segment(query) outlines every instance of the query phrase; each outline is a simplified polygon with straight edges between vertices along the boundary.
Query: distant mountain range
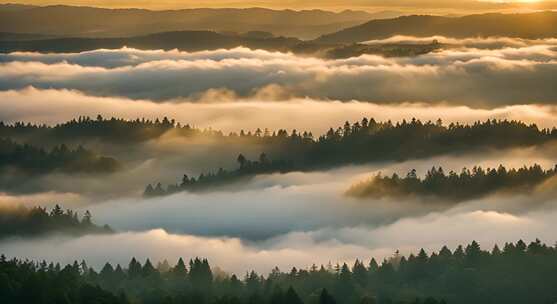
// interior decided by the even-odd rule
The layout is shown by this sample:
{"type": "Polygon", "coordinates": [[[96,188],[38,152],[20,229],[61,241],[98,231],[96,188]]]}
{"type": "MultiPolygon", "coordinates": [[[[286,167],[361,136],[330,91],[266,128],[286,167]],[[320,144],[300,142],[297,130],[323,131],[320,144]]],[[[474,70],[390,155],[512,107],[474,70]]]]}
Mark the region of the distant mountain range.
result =
{"type": "Polygon", "coordinates": [[[242,46],[254,49],[262,49],[280,51],[288,51],[295,46],[303,42],[296,38],[276,37],[269,33],[261,32],[249,32],[243,35],[237,34],[227,34],[208,31],[178,31],[176,32],[165,32],[141,36],[117,38],[68,38],[40,39],[34,40],[24,39],[8,41],[0,41],[0,52],[26,51],[49,52],[80,52],[102,48],[107,49],[117,49],[125,46],[140,49],[179,49],[185,51],[191,51],[210,50],[222,48],[232,48],[242,46]]]}
{"type": "Polygon", "coordinates": [[[191,51],[212,50],[224,48],[247,47],[253,49],[262,49],[271,51],[292,52],[297,54],[328,58],[345,58],[357,56],[364,54],[377,54],[385,56],[413,56],[428,53],[443,47],[439,44],[386,44],[376,45],[352,44],[348,45],[340,44],[325,44],[309,41],[304,41],[296,38],[278,37],[266,32],[250,32],[242,34],[226,34],[207,31],[180,31],[153,34],[142,36],[118,38],[73,38],[4,40],[0,39],[0,53],[6,53],[18,51],[25,51],[63,53],[80,52],[98,49],[118,49],[124,46],[139,49],[178,49],[184,51],[191,51]]]}
{"type": "MultiPolygon", "coordinates": [[[[417,45],[395,43],[391,44],[368,45],[361,42],[386,38],[396,35],[406,35],[424,37],[439,35],[458,38],[471,37],[503,36],[535,39],[540,38],[557,37],[557,12],[540,12],[525,14],[487,14],[458,17],[420,16],[416,15],[382,20],[373,20],[361,25],[345,29],[332,34],[324,35],[314,40],[304,40],[297,38],[281,36],[261,30],[267,26],[255,25],[254,19],[252,30],[241,33],[230,31],[193,30],[171,31],[125,37],[76,37],[52,36],[55,31],[44,30],[40,33],[10,32],[0,32],[0,52],[26,51],[49,52],[81,52],[100,48],[111,49],[121,48],[125,46],[140,49],[177,49],[187,51],[212,50],[222,48],[232,48],[242,46],[250,48],[284,52],[288,51],[296,53],[329,58],[343,58],[365,54],[377,54],[385,56],[413,56],[430,52],[449,46],[436,43],[417,45]]],[[[11,6],[3,13],[17,11],[26,12],[37,8],[11,6]]],[[[265,10],[262,12],[304,14],[301,12],[265,10]]],[[[260,9],[230,10],[237,13],[253,12],[260,9]]],[[[53,16],[46,16],[50,23],[55,24],[53,16]]],[[[123,12],[120,10],[100,10],[104,12],[123,12]]],[[[152,11],[130,10],[136,12],[154,13],[152,11]]],[[[55,9],[59,7],[47,7],[38,9],[55,9]]],[[[153,26],[152,30],[161,30],[161,28],[153,26]]],[[[26,23],[38,25],[38,21],[26,23]]],[[[329,14],[320,10],[318,14],[329,14]]],[[[0,18],[0,24],[6,21],[0,18]]],[[[215,10],[221,12],[229,10],[215,10]]]]}
{"type": "Polygon", "coordinates": [[[422,15],[404,16],[396,18],[383,20],[373,20],[364,24],[344,29],[338,32],[322,36],[316,41],[322,43],[347,44],[387,38],[396,35],[404,35],[422,37],[437,35],[457,38],[498,36],[524,38],[533,39],[557,37],[557,12],[545,12],[518,14],[488,14],[472,15],[454,18],[437,16],[422,15]]]}
{"type": "Polygon", "coordinates": [[[347,10],[338,13],[320,10],[276,10],[260,8],[234,9],[191,9],[156,11],[141,9],[110,9],[59,5],[42,7],[22,5],[5,4],[0,6],[0,31],[4,32],[48,35],[52,36],[102,38],[146,35],[158,32],[177,31],[203,31],[232,32],[265,31],[281,36],[295,37],[303,39],[312,39],[324,34],[330,33],[366,22],[373,19],[399,17],[401,12],[389,11],[370,13],[359,11],[347,10]]]}

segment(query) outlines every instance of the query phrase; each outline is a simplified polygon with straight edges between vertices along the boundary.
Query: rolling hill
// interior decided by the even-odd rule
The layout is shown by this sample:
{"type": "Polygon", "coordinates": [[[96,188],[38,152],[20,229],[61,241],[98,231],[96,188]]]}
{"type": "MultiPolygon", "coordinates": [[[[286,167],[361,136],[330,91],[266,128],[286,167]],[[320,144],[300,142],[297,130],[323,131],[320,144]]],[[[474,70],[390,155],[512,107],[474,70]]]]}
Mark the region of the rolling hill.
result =
{"type": "Polygon", "coordinates": [[[534,39],[557,37],[557,12],[540,12],[538,13],[516,14],[491,14],[471,15],[457,18],[425,15],[404,16],[392,19],[380,20],[373,20],[361,25],[345,29],[338,32],[321,36],[316,41],[320,43],[346,44],[386,38],[396,35],[405,35],[421,37],[440,35],[457,38],[472,37],[482,37],[499,36],[534,39]]]}
{"type": "Polygon", "coordinates": [[[277,37],[259,32],[257,33],[248,33],[244,35],[232,34],[226,34],[209,31],[178,31],[176,32],[167,32],[133,37],[111,38],[64,38],[29,40],[20,40],[4,41],[0,40],[0,53],[7,53],[17,51],[56,52],[79,52],[97,49],[118,49],[124,47],[128,47],[140,49],[177,49],[185,51],[191,51],[212,50],[222,48],[233,48],[242,46],[254,49],[263,49],[277,51],[287,51],[303,41],[293,38],[277,37]]]}
{"type": "Polygon", "coordinates": [[[2,32],[38,34],[71,37],[103,38],[146,35],[158,32],[179,31],[226,31],[235,32],[264,31],[283,36],[296,37],[303,39],[312,39],[326,33],[336,32],[341,29],[363,23],[375,18],[391,18],[401,15],[397,12],[388,11],[371,14],[366,12],[347,10],[339,13],[320,10],[305,10],[301,11],[287,10],[276,10],[260,8],[234,9],[193,9],[154,11],[142,9],[110,9],[59,5],[39,7],[35,6],[3,5],[0,9],[0,28],[2,32]]]}

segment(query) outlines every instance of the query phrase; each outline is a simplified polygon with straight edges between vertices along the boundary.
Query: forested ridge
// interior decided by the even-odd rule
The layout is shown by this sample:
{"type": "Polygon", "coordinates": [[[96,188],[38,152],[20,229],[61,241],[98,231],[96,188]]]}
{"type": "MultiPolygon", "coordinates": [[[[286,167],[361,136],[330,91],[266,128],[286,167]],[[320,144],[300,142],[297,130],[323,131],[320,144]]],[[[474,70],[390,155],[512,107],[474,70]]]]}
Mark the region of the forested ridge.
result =
{"type": "Polygon", "coordinates": [[[418,152],[440,153],[473,146],[499,148],[539,144],[552,139],[557,139],[557,128],[541,129],[536,125],[514,120],[494,120],[478,121],[472,124],[451,123],[447,125],[440,120],[423,122],[417,119],[405,120],[398,122],[387,121],[379,122],[372,118],[351,123],[347,121],[343,126],[330,129],[324,134],[315,138],[312,132],[286,129],[273,130],[258,128],[252,131],[243,130],[227,133],[209,128],[203,129],[180,123],[167,117],[154,119],[141,118],[130,120],[119,118],[105,118],[99,114],[95,119],[85,116],[52,126],[44,124],[35,124],[28,122],[20,122],[8,123],[0,121],[0,137],[33,143],[44,143],[49,142],[66,143],[72,140],[96,139],[120,144],[136,143],[156,139],[172,130],[174,135],[183,137],[200,136],[212,136],[221,140],[246,141],[250,140],[270,145],[275,144],[288,145],[284,148],[298,148],[307,153],[314,151],[310,149],[339,149],[338,145],[342,144],[346,151],[359,152],[364,155],[356,154],[362,158],[366,155],[374,155],[385,153],[386,148],[380,149],[379,144],[388,144],[391,149],[395,142],[405,146],[394,151],[400,154],[409,147],[423,148],[418,152]],[[355,149],[352,145],[364,142],[364,148],[371,147],[376,148],[371,150],[355,149]]]}
{"type": "Polygon", "coordinates": [[[351,267],[346,264],[312,266],[306,269],[292,269],[284,273],[277,268],[265,277],[252,271],[240,278],[212,268],[206,259],[194,258],[187,264],[181,258],[173,267],[165,260],[155,265],[148,259],[142,264],[134,258],[124,267],[107,263],[98,271],[88,266],[85,260],[62,267],[58,264],[14,259],[0,258],[0,298],[3,303],[118,303],[203,303],[226,304],[231,303],[314,304],[353,303],[357,304],[386,303],[430,304],[443,303],[515,303],[552,304],[557,300],[557,293],[554,287],[557,283],[557,248],[546,245],[537,240],[528,245],[522,241],[505,244],[503,248],[496,246],[490,251],[482,250],[477,242],[451,250],[445,246],[437,252],[429,254],[422,249],[418,254],[404,257],[397,253],[380,263],[373,259],[366,262],[358,260],[351,267]]]}
{"type": "Polygon", "coordinates": [[[208,135],[213,132],[203,132],[188,125],[183,126],[173,120],[167,118],[151,120],[145,119],[127,120],[113,117],[106,119],[99,115],[94,119],[86,116],[81,116],[66,122],[57,124],[52,126],[44,124],[34,124],[27,122],[18,122],[10,123],[0,122],[0,137],[7,137],[16,139],[22,141],[45,144],[54,142],[57,143],[67,143],[75,140],[79,141],[88,140],[100,140],[111,143],[138,143],[158,138],[168,131],[173,130],[180,136],[208,135]]]}
{"type": "Polygon", "coordinates": [[[86,211],[80,219],[78,212],[69,209],[63,210],[58,204],[49,211],[42,207],[36,207],[28,208],[24,206],[20,206],[12,208],[0,208],[0,239],[11,237],[35,237],[54,233],[58,234],[79,235],[101,233],[111,233],[112,229],[108,225],[99,226],[94,223],[90,212],[86,211]]]}
{"type": "MultiPolygon", "coordinates": [[[[519,121],[499,120],[488,120],[471,124],[452,123],[445,126],[441,120],[424,122],[416,119],[394,123],[390,121],[380,122],[365,118],[354,123],[346,122],[343,126],[330,129],[324,134],[314,138],[313,132],[281,129],[274,131],[258,128],[252,131],[231,132],[227,134],[210,128],[202,129],[167,118],[126,120],[119,118],[104,118],[100,115],[94,119],[85,116],[63,123],[52,126],[20,122],[12,123],[0,123],[0,137],[8,138],[2,142],[8,152],[1,154],[0,164],[4,163],[39,172],[48,172],[58,170],[65,172],[107,172],[116,170],[118,162],[112,158],[100,157],[78,145],[98,142],[124,147],[158,139],[165,136],[196,139],[203,138],[210,139],[217,149],[238,149],[245,144],[260,147],[267,162],[247,160],[236,169],[216,168],[195,178],[189,177],[188,168],[184,168],[185,177],[176,184],[165,186],[156,182],[146,189],[148,193],[158,195],[183,191],[199,191],[222,185],[259,174],[296,171],[308,171],[345,165],[384,161],[399,161],[424,158],[453,153],[542,145],[557,138],[557,129],[540,129],[534,124],[529,125],[519,121]],[[51,153],[29,145],[54,146],[51,153]],[[74,151],[66,146],[78,146],[74,151]]],[[[230,158],[240,155],[245,158],[241,151],[231,152],[230,158]]]]}
{"type": "Polygon", "coordinates": [[[181,183],[167,186],[165,189],[160,182],[154,185],[148,184],[144,192],[144,197],[152,197],[168,195],[184,191],[194,192],[208,190],[213,190],[219,187],[224,186],[251,178],[258,174],[275,173],[285,173],[296,169],[291,161],[279,161],[270,160],[265,153],[262,153],[257,161],[248,160],[244,155],[240,154],[237,159],[239,166],[236,170],[228,171],[220,167],[216,173],[201,173],[197,178],[189,177],[186,173],[182,178],[181,183]]]}
{"type": "Polygon", "coordinates": [[[299,170],[304,171],[343,165],[382,161],[400,161],[430,157],[438,155],[486,149],[498,149],[539,145],[557,139],[557,129],[540,129],[535,125],[527,125],[519,121],[495,120],[488,120],[484,122],[477,122],[471,125],[451,124],[444,126],[441,121],[423,123],[418,120],[404,121],[394,124],[390,122],[379,122],[365,118],[360,122],[351,123],[347,122],[336,130],[332,128],[325,134],[316,139],[311,132],[304,132],[280,130],[271,134],[268,130],[257,129],[254,133],[241,131],[239,135],[232,133],[225,138],[259,142],[273,152],[275,164],[288,164],[288,166],[267,166],[260,158],[271,159],[265,152],[261,154],[259,161],[248,162],[248,167],[240,160],[245,158],[241,153],[238,157],[239,168],[231,172],[220,168],[214,171],[201,174],[197,179],[184,174],[181,183],[165,187],[160,182],[146,187],[147,196],[170,194],[179,191],[193,191],[227,183],[251,175],[299,170]]]}
{"type": "Polygon", "coordinates": [[[418,177],[417,171],[413,169],[402,177],[395,173],[390,176],[384,176],[380,173],[368,180],[355,184],[347,191],[347,195],[358,197],[371,197],[378,198],[383,197],[418,196],[431,196],[450,201],[462,201],[481,197],[490,193],[500,191],[525,194],[529,193],[536,187],[557,174],[557,164],[553,169],[545,170],[538,164],[528,167],[514,168],[508,169],[502,165],[497,168],[489,168],[485,169],[480,166],[475,166],[470,170],[464,167],[460,173],[452,171],[445,173],[442,167],[429,169],[423,178],[418,177]]]}
{"type": "Polygon", "coordinates": [[[44,174],[56,171],[67,173],[106,173],[116,171],[120,165],[116,159],[110,157],[100,156],[93,152],[86,149],[82,146],[72,149],[63,144],[54,147],[50,150],[27,144],[21,144],[13,141],[7,138],[0,138],[0,172],[13,169],[18,172],[26,174],[44,174]]]}

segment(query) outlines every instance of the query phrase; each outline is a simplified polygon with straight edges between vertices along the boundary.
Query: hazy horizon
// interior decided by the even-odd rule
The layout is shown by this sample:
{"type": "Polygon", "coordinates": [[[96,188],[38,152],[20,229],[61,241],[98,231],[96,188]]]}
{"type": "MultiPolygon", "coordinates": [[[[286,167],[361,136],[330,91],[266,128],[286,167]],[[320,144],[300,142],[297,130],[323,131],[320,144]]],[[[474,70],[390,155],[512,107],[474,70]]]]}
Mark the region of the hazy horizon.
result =
{"type": "Polygon", "coordinates": [[[242,1],[234,0],[203,1],[177,0],[152,1],[144,0],[135,1],[125,0],[108,1],[100,0],[12,0],[1,3],[9,4],[36,5],[40,6],[61,5],[69,5],[108,8],[133,8],[157,10],[173,10],[197,8],[257,8],[307,10],[317,9],[333,11],[356,10],[371,12],[376,12],[388,10],[398,10],[405,13],[464,14],[487,12],[518,12],[557,9],[557,1],[551,0],[515,0],[493,1],[460,0],[456,1],[440,0],[397,0],[393,1],[377,0],[344,1],[328,0],[303,1],[293,0],[287,1],[265,0],[242,1]]]}

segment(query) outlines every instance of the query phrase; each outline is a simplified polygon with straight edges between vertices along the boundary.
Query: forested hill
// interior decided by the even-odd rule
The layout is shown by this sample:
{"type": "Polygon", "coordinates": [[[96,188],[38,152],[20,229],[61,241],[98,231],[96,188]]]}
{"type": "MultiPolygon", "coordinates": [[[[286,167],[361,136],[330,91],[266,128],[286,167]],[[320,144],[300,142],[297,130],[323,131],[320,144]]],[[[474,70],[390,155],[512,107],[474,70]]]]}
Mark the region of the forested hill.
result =
{"type": "Polygon", "coordinates": [[[528,244],[522,241],[507,243],[500,249],[497,245],[490,251],[483,250],[475,241],[466,246],[459,246],[453,251],[444,245],[438,252],[429,254],[423,249],[417,254],[404,257],[397,253],[380,263],[373,259],[364,261],[356,260],[352,267],[346,264],[325,265],[282,271],[276,268],[266,277],[250,271],[243,278],[214,271],[206,259],[192,258],[187,265],[182,258],[173,266],[166,260],[155,265],[148,259],[142,264],[134,258],[124,267],[107,263],[98,271],[88,266],[85,260],[62,267],[58,264],[10,259],[0,256],[0,298],[5,303],[72,303],[123,304],[127,303],[146,304],[153,303],[176,304],[337,304],[489,304],[494,303],[517,304],[549,304],[557,302],[557,294],[554,288],[557,284],[557,248],[546,245],[537,240],[528,244]]]}
{"type": "Polygon", "coordinates": [[[32,237],[43,236],[49,234],[63,234],[76,236],[88,234],[95,234],[112,233],[112,229],[106,225],[101,227],[94,223],[90,212],[86,211],[80,219],[77,213],[69,209],[64,211],[58,204],[49,211],[45,208],[39,207],[28,208],[24,206],[13,207],[4,207],[0,206],[0,239],[19,237],[32,237]]]}
{"type": "Polygon", "coordinates": [[[240,153],[238,157],[239,169],[232,171],[217,168],[212,172],[201,174],[197,179],[184,176],[180,183],[164,187],[159,183],[147,185],[145,195],[152,196],[170,194],[180,191],[197,191],[237,181],[242,178],[263,174],[294,171],[307,171],[338,166],[383,161],[400,161],[430,157],[446,154],[542,145],[557,138],[557,129],[539,129],[534,125],[529,125],[516,121],[502,121],[490,120],[469,125],[451,124],[445,127],[441,121],[423,123],[419,120],[405,121],[394,124],[390,122],[379,122],[365,118],[360,122],[350,123],[346,122],[343,128],[332,129],[315,140],[311,132],[304,132],[280,130],[271,134],[268,130],[264,131],[259,129],[254,132],[235,134],[222,139],[248,143],[260,143],[260,147],[267,149],[257,161],[249,161],[240,153]]]}
{"type": "Polygon", "coordinates": [[[104,156],[78,145],[73,149],[64,144],[58,145],[54,144],[49,148],[15,141],[10,138],[5,138],[0,135],[0,192],[6,191],[11,192],[33,192],[37,190],[32,185],[34,180],[49,174],[82,175],[104,175],[114,173],[122,168],[124,164],[112,157],[104,156]]]}
{"type": "Polygon", "coordinates": [[[293,162],[280,160],[269,160],[265,153],[262,153],[257,161],[249,160],[241,154],[237,158],[239,165],[238,169],[231,171],[221,168],[215,173],[201,173],[198,178],[190,177],[186,174],[183,176],[181,182],[174,185],[168,185],[165,189],[161,183],[157,183],[154,185],[148,184],[144,192],[144,197],[154,197],[174,194],[182,191],[195,192],[205,191],[209,190],[213,191],[220,188],[227,189],[230,184],[245,181],[259,174],[285,173],[300,169],[300,167],[296,167],[293,162]]]}
{"type": "Polygon", "coordinates": [[[539,165],[534,165],[529,167],[515,168],[508,169],[503,166],[485,169],[480,166],[476,166],[470,170],[464,167],[460,173],[452,171],[446,173],[441,167],[433,168],[426,173],[424,178],[418,177],[416,170],[411,170],[403,178],[395,173],[391,176],[383,176],[379,174],[366,181],[355,184],[347,191],[348,195],[361,198],[401,197],[418,196],[441,199],[440,202],[447,203],[458,202],[482,197],[491,193],[498,192],[527,194],[532,192],[537,186],[557,175],[557,164],[553,169],[545,170],[539,165]]]}
{"type": "Polygon", "coordinates": [[[75,149],[71,149],[64,145],[56,146],[49,150],[27,144],[20,144],[7,138],[0,138],[0,173],[7,171],[17,172],[27,174],[45,174],[54,172],[75,173],[108,173],[116,171],[120,166],[119,162],[113,158],[99,155],[80,146],[75,149]]]}
{"type": "Polygon", "coordinates": [[[353,43],[386,38],[396,35],[404,35],[422,37],[429,37],[437,35],[458,38],[488,37],[492,36],[536,39],[557,37],[557,12],[547,12],[512,14],[501,14],[497,13],[463,16],[465,17],[449,17],[422,15],[405,16],[392,19],[380,20],[373,20],[361,25],[345,29],[335,33],[324,35],[316,40],[322,43],[353,43]]]}
{"type": "Polygon", "coordinates": [[[75,142],[100,141],[107,143],[120,143],[124,144],[139,143],[159,138],[169,131],[173,131],[179,136],[187,137],[194,136],[210,136],[223,135],[222,132],[205,131],[193,128],[189,125],[182,125],[174,120],[166,117],[159,119],[152,120],[146,119],[126,120],[112,117],[107,119],[98,114],[95,119],[88,117],[82,117],[58,124],[52,126],[44,124],[35,124],[28,122],[21,122],[7,123],[0,120],[0,137],[9,138],[22,142],[26,142],[37,145],[67,144],[75,142]]]}
{"type": "MultiPolygon", "coordinates": [[[[199,129],[166,117],[154,120],[144,119],[129,120],[116,118],[104,118],[100,115],[95,119],[83,117],[52,126],[25,122],[5,123],[0,121],[0,137],[26,142],[36,145],[61,144],[77,142],[98,141],[125,145],[157,139],[171,131],[173,136],[184,137],[210,137],[222,143],[258,143],[273,152],[273,159],[303,160],[308,163],[339,162],[359,162],[426,157],[446,153],[465,151],[484,148],[505,148],[538,145],[557,139],[557,128],[541,129],[536,125],[513,120],[488,120],[471,124],[450,123],[445,125],[441,120],[424,122],[414,119],[396,122],[388,121],[377,121],[372,118],[367,118],[351,123],[347,121],[344,125],[330,128],[326,133],[318,135],[302,130],[272,130],[262,127],[254,130],[226,133],[212,129],[199,129]]],[[[238,151],[230,156],[235,157],[243,151],[238,151]]]]}

